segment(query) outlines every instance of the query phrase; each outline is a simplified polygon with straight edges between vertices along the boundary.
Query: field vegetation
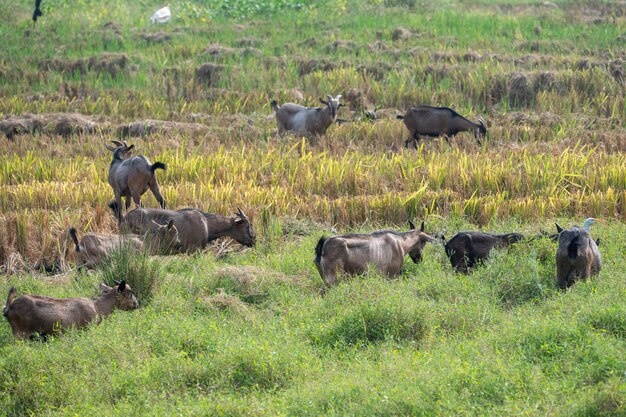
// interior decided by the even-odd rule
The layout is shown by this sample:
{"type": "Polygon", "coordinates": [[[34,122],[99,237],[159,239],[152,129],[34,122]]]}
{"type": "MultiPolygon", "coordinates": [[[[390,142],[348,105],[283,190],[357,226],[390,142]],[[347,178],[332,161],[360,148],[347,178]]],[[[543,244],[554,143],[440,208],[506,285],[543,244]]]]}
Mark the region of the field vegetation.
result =
{"type": "MultiPolygon", "coordinates": [[[[0,326],[0,415],[625,415],[626,401],[626,105],[625,97],[626,9],[620,1],[423,1],[187,0],[169,4],[174,18],[169,24],[149,26],[149,16],[164,4],[153,2],[43,0],[41,20],[33,27],[31,3],[0,0],[4,13],[0,17],[0,233],[1,297],[14,285],[19,292],[61,296],[96,296],[96,284],[125,278],[138,292],[142,309],[116,313],[97,325],[43,342],[14,342],[8,325],[0,326]],[[468,277],[454,274],[440,244],[427,245],[422,264],[407,263],[401,278],[389,281],[373,272],[345,281],[320,297],[321,281],[311,259],[320,235],[385,227],[405,230],[407,219],[425,219],[427,232],[445,232],[448,238],[459,230],[518,231],[532,236],[560,225],[580,224],[589,215],[607,221],[593,226],[592,236],[600,237],[604,266],[600,276],[562,293],[556,288],[555,243],[545,239],[527,241],[499,253],[468,277]],[[168,206],[228,214],[240,206],[253,222],[260,240],[253,250],[218,241],[204,253],[174,257],[137,257],[119,253],[105,269],[88,273],[71,270],[73,259],[66,232],[71,225],[83,233],[116,231],[116,224],[107,204],[114,197],[106,179],[111,156],[103,145],[114,138],[134,143],[139,153],[169,166],[156,174],[168,206]],[[471,134],[423,140],[417,150],[403,148],[408,132],[394,114],[418,103],[451,107],[472,120],[486,119],[489,136],[479,145],[471,134]],[[273,99],[314,106],[327,94],[343,94],[342,123],[330,127],[323,138],[278,137],[269,103],[273,99]]],[[[157,207],[149,192],[142,200],[146,206],[157,207]]]]}

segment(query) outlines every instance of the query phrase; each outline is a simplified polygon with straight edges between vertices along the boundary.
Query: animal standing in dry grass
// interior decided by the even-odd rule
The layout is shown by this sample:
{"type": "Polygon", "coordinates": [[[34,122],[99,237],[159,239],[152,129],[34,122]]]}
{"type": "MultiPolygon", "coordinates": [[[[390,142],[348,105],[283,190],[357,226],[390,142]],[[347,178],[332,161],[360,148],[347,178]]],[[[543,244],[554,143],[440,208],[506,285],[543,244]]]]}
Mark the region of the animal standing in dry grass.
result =
{"type": "Polygon", "coordinates": [[[316,256],[314,262],[326,286],[330,287],[335,284],[339,273],[354,274],[361,274],[365,272],[370,264],[374,265],[379,273],[392,277],[399,274],[407,253],[415,263],[421,262],[423,249],[427,242],[433,242],[434,238],[424,232],[424,223],[422,222],[420,229],[416,229],[412,222],[409,223],[411,230],[407,232],[398,232],[386,230],[376,231],[369,234],[353,234],[326,238],[321,237],[315,250],[316,256]]]}
{"type": "Polygon", "coordinates": [[[81,328],[93,321],[99,321],[104,317],[110,315],[114,309],[129,310],[138,308],[139,304],[129,285],[123,281],[115,287],[111,287],[101,284],[102,296],[96,299],[78,298],[55,298],[36,295],[25,295],[15,298],[17,292],[15,288],[10,289],[3,314],[7,319],[11,327],[15,339],[23,339],[32,338],[38,334],[42,336],[51,335],[68,329],[72,327],[81,328]]]}
{"type": "Polygon", "coordinates": [[[285,131],[290,131],[298,135],[305,136],[319,136],[324,135],[329,126],[335,122],[337,118],[338,110],[343,104],[339,103],[341,95],[334,97],[327,95],[328,101],[320,99],[320,101],[325,107],[311,108],[292,103],[286,103],[279,107],[275,100],[271,101],[271,106],[275,113],[276,120],[279,134],[282,135],[285,131]]]}
{"type": "Polygon", "coordinates": [[[444,244],[446,254],[449,258],[453,268],[458,272],[469,273],[471,269],[479,263],[487,259],[492,249],[497,248],[504,248],[521,240],[525,237],[519,233],[495,234],[480,232],[459,232],[444,244]]]}
{"type": "Polygon", "coordinates": [[[404,143],[407,148],[411,142],[416,149],[421,136],[437,137],[444,136],[449,144],[449,138],[461,132],[468,131],[473,133],[479,144],[481,143],[480,139],[486,135],[487,131],[484,120],[480,117],[478,123],[473,123],[450,108],[444,107],[416,106],[407,111],[405,115],[397,115],[397,119],[402,119],[410,133],[410,137],[404,143]]]}
{"type": "Polygon", "coordinates": [[[590,218],[585,221],[582,228],[575,226],[570,229],[563,229],[557,223],[556,225],[559,236],[558,245],[556,253],[557,281],[559,288],[566,289],[573,285],[578,279],[586,279],[599,273],[602,265],[602,259],[597,244],[591,237],[589,233],[589,226],[594,223],[597,219],[590,218]]]}
{"type": "Polygon", "coordinates": [[[77,268],[92,268],[109,259],[115,251],[128,250],[134,253],[139,253],[144,252],[150,254],[166,254],[179,251],[181,244],[178,233],[173,221],[170,221],[167,225],[163,225],[153,222],[148,229],[143,235],[132,235],[128,234],[120,235],[92,233],[87,234],[82,237],[79,242],[75,228],[70,228],[69,234],[75,245],[75,249],[77,257],[77,268]]]}
{"type": "Polygon", "coordinates": [[[153,164],[144,156],[129,156],[135,145],[128,145],[125,141],[121,142],[114,140],[115,147],[105,144],[105,147],[112,152],[112,160],[109,168],[108,181],[114,191],[117,210],[116,217],[121,217],[122,202],[120,198],[125,197],[125,207],[127,211],[130,206],[130,198],[134,201],[137,206],[141,207],[141,203],[140,198],[149,188],[159,203],[161,208],[165,208],[165,201],[161,194],[155,173],[157,169],[166,169],[166,165],[160,161],[153,164]]]}
{"type": "MultiPolygon", "coordinates": [[[[204,249],[209,242],[223,236],[230,237],[242,244],[248,246],[254,246],[256,239],[252,226],[247,216],[238,208],[235,216],[227,216],[205,213],[199,210],[189,208],[178,210],[153,209],[145,208],[138,208],[131,211],[125,216],[120,219],[120,230],[135,233],[145,233],[153,221],[160,222],[166,222],[173,221],[177,229],[181,243],[180,248],[182,252],[191,252],[204,249]]],[[[116,212],[113,202],[110,207],[116,212]]]]}

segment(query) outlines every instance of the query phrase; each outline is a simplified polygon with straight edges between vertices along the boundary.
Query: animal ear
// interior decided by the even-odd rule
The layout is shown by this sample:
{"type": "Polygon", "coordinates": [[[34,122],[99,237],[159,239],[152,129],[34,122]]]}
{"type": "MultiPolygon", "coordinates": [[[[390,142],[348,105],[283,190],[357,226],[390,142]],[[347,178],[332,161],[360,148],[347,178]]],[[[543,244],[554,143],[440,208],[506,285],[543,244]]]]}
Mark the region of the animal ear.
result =
{"type": "Polygon", "coordinates": [[[174,220],[172,219],[168,222],[167,227],[168,230],[172,229],[172,228],[174,225],[174,220]]]}
{"type": "Polygon", "coordinates": [[[557,231],[557,233],[561,233],[563,230],[563,229],[559,224],[555,222],[556,227],[557,231]]]}
{"type": "Polygon", "coordinates": [[[337,101],[343,96],[341,95],[337,95],[335,98],[337,101]]]}
{"type": "Polygon", "coordinates": [[[318,99],[320,100],[320,102],[326,105],[330,104],[326,101],[325,102],[322,98],[318,99]]]}
{"type": "Polygon", "coordinates": [[[422,221],[420,229],[421,232],[424,232],[424,221],[422,221]]]}
{"type": "Polygon", "coordinates": [[[235,219],[234,223],[237,224],[242,224],[246,221],[242,218],[238,218],[236,219],[235,219]]]}
{"type": "Polygon", "coordinates": [[[596,240],[596,244],[599,248],[600,244],[600,238],[597,238],[596,240]]]}
{"type": "Polygon", "coordinates": [[[133,149],[135,145],[134,144],[129,146],[128,146],[125,151],[125,152],[129,152],[133,149]]]}
{"type": "Polygon", "coordinates": [[[125,280],[122,280],[118,286],[117,291],[121,293],[122,292],[124,291],[126,287],[126,283],[125,280]]]}
{"type": "Polygon", "coordinates": [[[112,290],[112,287],[110,287],[103,283],[101,283],[100,286],[100,288],[103,293],[107,293],[112,290]]]}
{"type": "Polygon", "coordinates": [[[409,222],[410,230],[415,230],[415,226],[411,220],[407,221],[409,222]]]}
{"type": "Polygon", "coordinates": [[[114,152],[117,148],[105,143],[104,145],[109,151],[114,152]]]}

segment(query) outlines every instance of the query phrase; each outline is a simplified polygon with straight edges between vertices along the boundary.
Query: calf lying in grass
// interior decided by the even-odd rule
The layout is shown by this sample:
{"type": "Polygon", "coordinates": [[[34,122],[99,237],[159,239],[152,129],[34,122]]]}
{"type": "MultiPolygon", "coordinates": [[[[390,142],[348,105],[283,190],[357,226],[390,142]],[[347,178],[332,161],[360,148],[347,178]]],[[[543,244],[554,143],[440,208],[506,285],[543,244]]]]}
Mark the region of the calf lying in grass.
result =
{"type": "Polygon", "coordinates": [[[81,328],[93,321],[99,322],[102,318],[111,314],[114,309],[129,310],[137,308],[138,303],[129,285],[123,281],[115,287],[111,287],[101,284],[102,296],[96,299],[78,298],[55,298],[36,295],[25,295],[15,298],[17,292],[15,288],[10,289],[3,314],[7,319],[11,327],[15,339],[23,339],[32,338],[37,335],[45,336],[60,332],[72,327],[81,328]]]}
{"type": "Polygon", "coordinates": [[[127,234],[123,235],[101,234],[92,233],[84,235],[79,243],[75,227],[69,230],[69,234],[74,242],[77,258],[77,268],[92,268],[97,266],[110,258],[115,251],[128,250],[137,253],[143,252],[149,254],[167,254],[171,252],[177,252],[181,245],[178,232],[172,220],[166,225],[161,225],[155,222],[151,222],[147,231],[142,235],[137,235],[127,234]]]}

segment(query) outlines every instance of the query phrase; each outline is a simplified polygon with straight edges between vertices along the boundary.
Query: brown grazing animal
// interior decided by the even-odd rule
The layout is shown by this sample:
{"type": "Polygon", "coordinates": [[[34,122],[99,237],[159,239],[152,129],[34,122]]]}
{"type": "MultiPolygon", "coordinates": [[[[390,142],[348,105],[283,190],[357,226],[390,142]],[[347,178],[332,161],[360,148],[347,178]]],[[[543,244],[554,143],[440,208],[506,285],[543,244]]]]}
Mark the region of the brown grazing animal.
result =
{"type": "Polygon", "coordinates": [[[563,229],[556,223],[557,230],[559,234],[558,245],[556,253],[557,281],[559,288],[566,289],[573,285],[577,279],[586,279],[599,273],[601,269],[602,263],[601,255],[596,242],[589,235],[587,222],[585,222],[585,226],[582,228],[576,226],[570,229],[563,229]]]}
{"type": "Polygon", "coordinates": [[[422,260],[422,251],[427,242],[435,241],[432,237],[424,233],[424,223],[422,222],[420,230],[415,229],[413,222],[409,222],[411,230],[407,232],[398,232],[386,230],[376,231],[369,234],[354,234],[330,237],[322,237],[318,242],[315,252],[316,256],[314,262],[326,286],[331,287],[336,283],[337,273],[360,274],[365,272],[370,264],[374,265],[379,273],[392,277],[399,274],[407,253],[416,264],[422,260]]]}
{"type": "MultiPolygon", "coordinates": [[[[228,237],[245,246],[254,247],[256,242],[256,236],[250,220],[238,206],[234,216],[226,216],[199,211],[206,217],[209,234],[209,242],[221,237],[228,237]]],[[[196,209],[185,208],[179,211],[196,209]]]]}
{"type": "Polygon", "coordinates": [[[124,250],[129,250],[135,253],[143,252],[154,255],[159,254],[167,254],[179,251],[181,244],[178,233],[173,221],[171,221],[166,225],[161,225],[155,222],[149,225],[148,231],[141,235],[133,235],[129,234],[121,235],[90,233],[84,235],[79,241],[75,227],[70,228],[69,233],[75,245],[75,249],[77,257],[77,268],[92,268],[109,259],[115,251],[124,250]]]}
{"type": "Polygon", "coordinates": [[[458,272],[469,273],[470,269],[486,259],[493,248],[504,248],[525,238],[520,233],[495,234],[480,232],[459,232],[445,243],[445,251],[451,262],[453,268],[458,272]]]}
{"type": "Polygon", "coordinates": [[[317,108],[311,108],[292,103],[286,103],[279,107],[274,99],[270,104],[275,113],[276,121],[280,136],[286,131],[290,131],[302,136],[323,135],[329,126],[336,121],[338,110],[343,104],[339,103],[340,95],[333,98],[331,95],[327,95],[328,101],[321,99],[319,101],[326,106],[317,108]]]}
{"type": "MultiPolygon", "coordinates": [[[[248,246],[254,246],[256,239],[252,226],[247,216],[238,208],[235,216],[224,216],[206,213],[199,210],[189,208],[178,210],[152,209],[138,208],[131,211],[120,220],[120,230],[135,233],[143,233],[150,225],[152,221],[161,222],[173,221],[177,229],[181,243],[180,252],[191,252],[205,248],[210,241],[223,236],[230,237],[242,244],[248,246]]],[[[116,212],[113,202],[110,207],[116,212]]]]}
{"type": "Polygon", "coordinates": [[[127,145],[126,142],[121,142],[114,140],[115,147],[105,144],[105,147],[113,153],[111,163],[109,168],[108,181],[114,191],[116,206],[118,211],[115,215],[119,218],[121,215],[122,203],[121,198],[125,196],[125,207],[127,211],[130,206],[131,201],[131,197],[136,205],[141,207],[141,203],[140,198],[149,188],[159,203],[161,208],[165,208],[165,201],[161,194],[155,173],[156,168],[166,170],[166,165],[160,161],[153,164],[144,156],[137,156],[129,157],[134,145],[127,145]]]}
{"type": "Polygon", "coordinates": [[[52,335],[72,327],[81,328],[93,321],[99,322],[102,318],[111,314],[114,309],[129,310],[137,308],[138,303],[129,285],[123,281],[113,288],[101,284],[103,295],[98,299],[76,298],[55,298],[36,295],[24,295],[16,299],[16,288],[10,288],[3,314],[7,319],[11,327],[15,339],[23,339],[32,338],[38,334],[42,336],[52,335]]]}
{"type": "Polygon", "coordinates": [[[449,138],[460,132],[468,131],[473,133],[479,144],[481,137],[486,136],[487,130],[483,119],[480,117],[478,123],[473,123],[468,120],[450,108],[444,107],[418,106],[412,108],[403,115],[397,115],[397,119],[403,119],[405,125],[410,133],[410,137],[405,142],[405,147],[408,147],[411,141],[416,149],[421,135],[432,137],[444,136],[449,143],[449,138]]]}

